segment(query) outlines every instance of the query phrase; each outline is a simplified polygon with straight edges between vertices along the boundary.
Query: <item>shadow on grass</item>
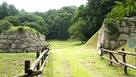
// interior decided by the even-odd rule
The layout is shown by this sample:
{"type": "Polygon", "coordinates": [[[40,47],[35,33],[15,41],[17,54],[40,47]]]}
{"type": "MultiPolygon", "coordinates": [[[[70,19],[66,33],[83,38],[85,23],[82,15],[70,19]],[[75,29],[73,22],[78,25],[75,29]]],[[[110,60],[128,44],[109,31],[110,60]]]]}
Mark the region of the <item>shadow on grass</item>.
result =
{"type": "Polygon", "coordinates": [[[75,43],[77,44],[73,44],[73,46],[80,46],[85,44],[79,43],[75,43]]]}

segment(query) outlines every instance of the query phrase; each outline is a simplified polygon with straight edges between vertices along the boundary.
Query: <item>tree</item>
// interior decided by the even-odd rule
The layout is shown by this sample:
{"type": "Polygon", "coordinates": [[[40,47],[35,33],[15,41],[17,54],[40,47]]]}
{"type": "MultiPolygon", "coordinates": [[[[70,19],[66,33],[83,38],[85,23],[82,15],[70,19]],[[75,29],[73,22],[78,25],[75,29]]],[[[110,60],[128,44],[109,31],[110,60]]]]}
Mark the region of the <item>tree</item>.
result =
{"type": "Polygon", "coordinates": [[[67,31],[68,31],[68,27],[71,25],[71,21],[70,23],[72,16],[73,16],[76,9],[76,7],[74,6],[66,6],[68,7],[63,7],[57,10],[55,10],[53,9],[43,13],[44,14],[37,12],[33,13],[39,15],[43,17],[46,24],[48,24],[48,27],[47,25],[49,32],[49,33],[48,37],[51,38],[57,38],[61,40],[63,40],[69,38],[69,35],[67,31]]]}
{"type": "MultiPolygon", "coordinates": [[[[80,27],[83,27],[81,28],[86,30],[82,32],[81,37],[79,34],[79,36],[81,39],[83,35],[84,39],[83,37],[84,41],[87,41],[90,37],[94,35],[94,33],[96,33],[100,28],[102,24],[104,19],[108,13],[109,12],[110,12],[112,8],[115,4],[115,3],[113,2],[117,0],[88,0],[87,4],[85,6],[83,5],[80,6],[76,11],[71,21],[72,22],[72,26],[77,26],[77,23],[78,25],[81,21],[86,23],[81,26],[80,24],[80,27]]],[[[78,30],[77,32],[81,33],[80,28],[72,27],[75,28],[78,30]]],[[[70,32],[70,36],[73,36],[72,32],[71,34],[70,32]]],[[[75,39],[78,37],[74,37],[75,39]]],[[[69,30],[71,29],[70,27],[69,30]]],[[[121,1],[123,0],[119,0],[121,1]]]]}
{"type": "Polygon", "coordinates": [[[22,23],[22,25],[31,27],[32,28],[33,28],[41,33],[43,32],[43,29],[42,28],[38,23],[34,22],[29,22],[25,21],[27,22],[22,23]]]}
{"type": "Polygon", "coordinates": [[[9,5],[5,2],[3,2],[0,6],[0,19],[3,19],[7,16],[14,16],[18,14],[18,10],[12,5],[9,5]]]}
{"type": "Polygon", "coordinates": [[[44,19],[40,16],[36,15],[32,13],[22,12],[20,12],[17,16],[21,24],[21,25],[26,26],[28,26],[37,30],[41,33],[46,35],[47,36],[49,32],[48,31],[47,25],[45,24],[44,19]],[[43,30],[43,28],[44,28],[44,29],[43,30]],[[48,33],[45,33],[46,32],[48,33]]]}
{"type": "Polygon", "coordinates": [[[10,4],[9,7],[9,12],[11,16],[14,16],[18,14],[18,10],[15,8],[16,7],[10,4]]]}
{"type": "Polygon", "coordinates": [[[75,39],[79,40],[83,43],[85,43],[85,36],[84,36],[87,29],[86,28],[88,27],[82,27],[86,25],[86,22],[83,21],[85,20],[79,19],[79,21],[78,21],[71,26],[70,26],[68,31],[71,36],[70,37],[71,39],[75,39]]]}
{"type": "Polygon", "coordinates": [[[20,24],[19,20],[18,20],[17,16],[7,16],[7,18],[6,16],[4,20],[6,20],[15,26],[19,26],[20,24]]]}
{"type": "Polygon", "coordinates": [[[121,2],[117,1],[116,4],[112,10],[107,16],[109,18],[120,18],[127,17],[131,17],[136,15],[136,1],[134,0],[128,0],[121,2]]]}
{"type": "Polygon", "coordinates": [[[0,32],[2,30],[6,30],[10,29],[13,25],[9,22],[4,20],[0,20],[0,32]]]}
{"type": "Polygon", "coordinates": [[[9,16],[8,4],[5,2],[3,2],[0,6],[0,19],[4,19],[4,17],[9,16]]]}

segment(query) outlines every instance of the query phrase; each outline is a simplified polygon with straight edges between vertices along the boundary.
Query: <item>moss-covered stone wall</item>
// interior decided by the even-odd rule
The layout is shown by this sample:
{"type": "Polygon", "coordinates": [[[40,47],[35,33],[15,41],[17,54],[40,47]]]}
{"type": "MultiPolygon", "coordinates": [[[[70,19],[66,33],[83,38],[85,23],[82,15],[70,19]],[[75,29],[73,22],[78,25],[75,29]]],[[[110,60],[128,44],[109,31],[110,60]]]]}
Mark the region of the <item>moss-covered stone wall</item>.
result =
{"type": "Polygon", "coordinates": [[[102,45],[103,48],[112,49],[114,49],[122,45],[127,42],[127,39],[131,36],[136,35],[136,17],[133,17],[129,18],[125,18],[121,20],[117,19],[111,21],[115,21],[113,23],[117,24],[118,25],[114,25],[117,27],[115,31],[118,31],[116,32],[112,32],[112,34],[108,32],[110,32],[111,31],[107,28],[111,26],[111,25],[104,24],[106,23],[104,22],[99,32],[98,41],[97,47],[100,47],[102,45]]]}
{"type": "Polygon", "coordinates": [[[3,30],[5,31],[1,31],[0,36],[0,52],[17,52],[32,51],[37,50],[37,45],[40,46],[41,46],[45,45],[46,41],[45,43],[45,37],[44,35],[35,33],[29,30],[25,30],[21,33],[18,31],[11,31],[3,30]],[[32,47],[33,46],[35,47],[32,47]]]}

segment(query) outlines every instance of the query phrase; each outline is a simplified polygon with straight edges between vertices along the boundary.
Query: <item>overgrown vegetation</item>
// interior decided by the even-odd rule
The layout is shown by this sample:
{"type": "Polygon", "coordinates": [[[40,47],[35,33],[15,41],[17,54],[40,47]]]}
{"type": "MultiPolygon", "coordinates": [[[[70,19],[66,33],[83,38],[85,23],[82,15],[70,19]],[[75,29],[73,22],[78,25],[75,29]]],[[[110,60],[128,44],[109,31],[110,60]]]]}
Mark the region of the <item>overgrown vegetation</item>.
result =
{"type": "Polygon", "coordinates": [[[118,20],[116,19],[121,20],[125,17],[131,17],[136,15],[136,1],[134,0],[124,0],[121,2],[122,1],[118,2],[120,1],[116,1],[116,4],[111,11],[111,13],[110,11],[107,15],[107,18],[105,19],[105,23],[109,31],[109,33],[112,37],[113,35],[112,39],[117,39],[119,35],[119,31],[118,30],[120,29],[118,29],[120,25],[120,22],[119,24],[116,22],[114,21],[118,20]]]}
{"type": "Polygon", "coordinates": [[[116,22],[120,20],[118,19],[112,19],[110,20],[106,19],[104,25],[105,23],[105,25],[108,30],[108,34],[112,37],[109,39],[117,39],[120,35],[119,36],[119,31],[120,23],[118,23],[116,22]]]}
{"type": "Polygon", "coordinates": [[[10,22],[6,21],[0,20],[0,31],[3,30],[7,30],[11,28],[13,26],[10,22]]]}
{"type": "Polygon", "coordinates": [[[107,16],[109,18],[120,18],[127,17],[131,17],[136,15],[136,1],[134,0],[123,0],[122,2],[116,1],[116,4],[112,10],[107,16]]]}
{"type": "Polygon", "coordinates": [[[23,33],[24,30],[29,30],[38,34],[39,36],[40,32],[34,29],[27,26],[13,26],[8,30],[11,31],[18,31],[22,33],[23,33]]]}

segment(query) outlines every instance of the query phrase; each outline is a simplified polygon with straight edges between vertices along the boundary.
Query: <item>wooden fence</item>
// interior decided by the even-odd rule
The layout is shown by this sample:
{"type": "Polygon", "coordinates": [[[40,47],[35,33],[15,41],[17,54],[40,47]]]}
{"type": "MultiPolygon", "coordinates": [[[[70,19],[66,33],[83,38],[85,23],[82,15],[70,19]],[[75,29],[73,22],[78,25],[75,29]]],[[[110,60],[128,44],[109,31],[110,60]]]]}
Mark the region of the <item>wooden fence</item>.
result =
{"type": "Polygon", "coordinates": [[[43,48],[41,52],[42,52],[40,56],[40,51],[35,52],[38,53],[36,55],[37,59],[36,60],[32,65],[30,68],[30,60],[26,60],[25,63],[25,70],[24,68],[25,74],[17,76],[13,76],[16,77],[33,77],[34,76],[41,77],[42,73],[44,69],[44,67],[46,64],[48,57],[49,52],[50,48],[49,50],[50,46],[51,45],[47,45],[47,47],[43,48]]]}
{"type": "Polygon", "coordinates": [[[132,65],[128,63],[127,64],[126,57],[128,55],[135,56],[136,58],[136,53],[129,52],[125,52],[125,48],[124,50],[123,47],[121,51],[116,51],[105,49],[100,47],[100,55],[102,58],[103,60],[103,58],[109,61],[110,61],[111,66],[113,62],[114,63],[124,67],[124,71],[127,75],[127,67],[129,67],[135,69],[136,69],[136,66],[132,65]],[[115,54],[122,57],[122,61],[119,60],[114,54],[115,54]],[[108,53],[109,54],[109,58],[104,56],[105,52],[107,54],[108,53]]]}

